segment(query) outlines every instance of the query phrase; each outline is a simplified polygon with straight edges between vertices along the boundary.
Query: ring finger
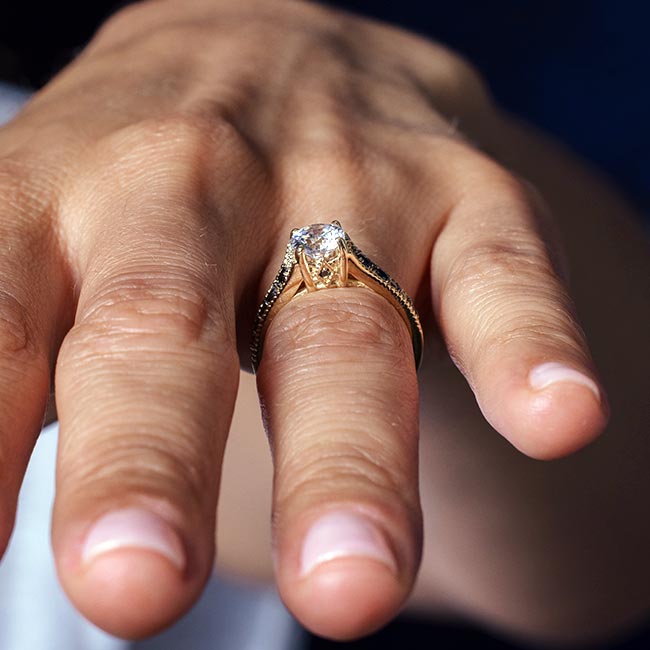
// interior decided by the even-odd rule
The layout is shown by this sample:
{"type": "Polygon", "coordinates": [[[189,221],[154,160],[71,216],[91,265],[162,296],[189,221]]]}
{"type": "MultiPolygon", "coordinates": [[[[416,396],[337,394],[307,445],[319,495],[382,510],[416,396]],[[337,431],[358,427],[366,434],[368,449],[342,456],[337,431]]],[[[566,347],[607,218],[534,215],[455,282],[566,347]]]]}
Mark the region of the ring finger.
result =
{"type": "MultiPolygon", "coordinates": [[[[401,314],[384,296],[365,287],[340,287],[335,290],[307,291],[275,311],[267,330],[258,372],[258,384],[273,454],[275,471],[273,528],[277,580],[282,597],[301,622],[318,634],[344,640],[368,633],[393,617],[410,592],[418,567],[421,548],[421,516],[418,492],[417,452],[418,442],[418,390],[411,334],[401,314]]],[[[414,237],[402,247],[382,248],[366,234],[372,230],[372,219],[356,219],[346,225],[355,244],[381,258],[412,293],[417,284],[418,264],[401,264],[412,253],[415,259],[426,260],[427,237],[414,237]],[[359,238],[355,237],[355,221],[364,226],[359,238]]],[[[336,260],[326,269],[325,284],[341,270],[336,260]]],[[[318,233],[331,231],[314,228],[314,249],[318,249],[318,233]]],[[[311,261],[303,260],[303,266],[318,262],[318,252],[311,261]]],[[[295,264],[292,279],[303,277],[295,264]]]]}

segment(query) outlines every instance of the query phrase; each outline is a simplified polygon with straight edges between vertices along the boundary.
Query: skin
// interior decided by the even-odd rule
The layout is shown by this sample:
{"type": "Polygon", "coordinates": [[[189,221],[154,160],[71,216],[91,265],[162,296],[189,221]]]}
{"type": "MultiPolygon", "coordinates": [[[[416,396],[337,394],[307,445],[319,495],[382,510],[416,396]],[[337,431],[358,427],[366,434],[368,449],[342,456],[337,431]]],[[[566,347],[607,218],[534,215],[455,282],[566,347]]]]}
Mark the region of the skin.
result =
{"type": "Polygon", "coordinates": [[[402,31],[307,3],[263,0],[159,2],[130,6],[109,20],[78,59],[52,82],[0,133],[0,381],[3,545],[10,535],[20,481],[46,407],[53,372],[61,434],[52,538],[61,583],[79,610],[101,628],[128,638],[146,637],[174,621],[194,603],[213,567],[215,519],[223,455],[256,308],[277,270],[291,228],[339,217],[355,242],[415,297],[425,325],[428,352],[417,382],[407,330],[391,305],[369,290],[347,289],[309,294],[282,308],[268,331],[257,380],[274,466],[272,498],[261,443],[244,396],[255,394],[246,377],[234,431],[249,431],[230,445],[218,530],[222,565],[239,573],[264,575],[264,547],[251,544],[266,503],[272,509],[275,576],[283,600],[300,621],[318,634],[344,640],[364,635],[389,621],[406,602],[428,615],[468,616],[528,638],[576,640],[613,634],[647,614],[650,528],[641,514],[649,496],[647,374],[638,360],[648,357],[644,292],[646,248],[625,204],[579,164],[498,110],[473,68],[442,47],[402,31]],[[327,512],[359,513],[378,530],[396,566],[356,555],[332,560],[301,576],[301,546],[310,525],[327,512]],[[135,507],[154,513],[183,547],[182,569],[159,552],[126,546],[83,560],[84,540],[103,514],[135,507]],[[573,380],[531,387],[529,371],[551,361],[579,371],[598,391],[573,380]],[[613,418],[605,436],[571,458],[543,464],[579,450],[603,433],[611,401],[613,418]],[[600,376],[581,327],[594,345],[600,376]]]}

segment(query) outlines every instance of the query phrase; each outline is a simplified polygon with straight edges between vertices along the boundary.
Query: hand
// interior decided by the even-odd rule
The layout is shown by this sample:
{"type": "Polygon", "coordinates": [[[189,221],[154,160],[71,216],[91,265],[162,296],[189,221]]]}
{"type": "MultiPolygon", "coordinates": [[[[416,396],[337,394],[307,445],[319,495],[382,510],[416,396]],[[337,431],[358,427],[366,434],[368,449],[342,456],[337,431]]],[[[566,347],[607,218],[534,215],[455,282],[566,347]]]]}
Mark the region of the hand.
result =
{"type": "MultiPolygon", "coordinates": [[[[61,581],[79,610],[113,634],[144,636],[171,622],[190,606],[210,572],[214,554],[214,521],[222,457],[237,388],[238,364],[246,364],[254,311],[276,272],[291,228],[340,217],[354,241],[417,298],[433,346],[434,322],[490,424],[525,454],[544,459],[567,454],[594,439],[608,418],[605,398],[561,277],[561,258],[537,194],[456,133],[449,120],[488,129],[496,113],[477,75],[444,49],[404,32],[307,4],[261,1],[238,4],[193,1],[145,3],[125,9],[107,23],[83,54],[0,132],[2,383],[5,541],[24,468],[47,401],[50,374],[56,360],[56,394],[61,432],[52,540],[61,581]]],[[[420,559],[422,526],[417,481],[418,389],[407,330],[391,306],[369,290],[341,289],[307,295],[282,309],[269,329],[258,379],[275,466],[273,521],[278,585],[286,604],[305,625],[326,637],[347,638],[370,632],[395,614],[411,590],[420,559]],[[340,556],[318,564],[327,550],[340,556]]]]}

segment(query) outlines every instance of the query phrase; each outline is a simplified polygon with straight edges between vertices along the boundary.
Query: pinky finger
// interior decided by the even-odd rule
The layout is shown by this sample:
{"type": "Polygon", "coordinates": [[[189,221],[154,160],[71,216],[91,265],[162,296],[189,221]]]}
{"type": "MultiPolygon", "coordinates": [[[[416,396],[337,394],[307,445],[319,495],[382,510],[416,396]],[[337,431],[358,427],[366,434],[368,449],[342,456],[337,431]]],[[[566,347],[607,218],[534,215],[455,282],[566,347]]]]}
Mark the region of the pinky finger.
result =
{"type": "Polygon", "coordinates": [[[435,246],[432,261],[433,301],[450,354],[467,379],[487,420],[518,449],[533,457],[544,459],[562,456],[581,448],[601,433],[608,419],[607,401],[567,289],[556,270],[551,242],[546,240],[540,227],[540,204],[536,197],[504,172],[492,171],[487,182],[475,183],[472,190],[457,204],[435,246]]]}

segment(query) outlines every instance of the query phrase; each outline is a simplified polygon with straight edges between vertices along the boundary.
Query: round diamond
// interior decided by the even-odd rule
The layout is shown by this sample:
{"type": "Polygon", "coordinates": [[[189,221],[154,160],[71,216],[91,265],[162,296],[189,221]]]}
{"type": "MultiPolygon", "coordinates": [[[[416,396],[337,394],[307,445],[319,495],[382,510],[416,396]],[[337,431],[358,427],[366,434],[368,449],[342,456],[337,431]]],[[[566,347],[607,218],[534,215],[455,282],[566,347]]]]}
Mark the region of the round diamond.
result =
{"type": "Polygon", "coordinates": [[[338,252],[338,242],[345,239],[345,233],[342,228],[334,224],[313,224],[294,231],[291,237],[291,244],[295,250],[303,250],[306,256],[313,260],[324,259],[330,258],[333,254],[338,252]]]}

